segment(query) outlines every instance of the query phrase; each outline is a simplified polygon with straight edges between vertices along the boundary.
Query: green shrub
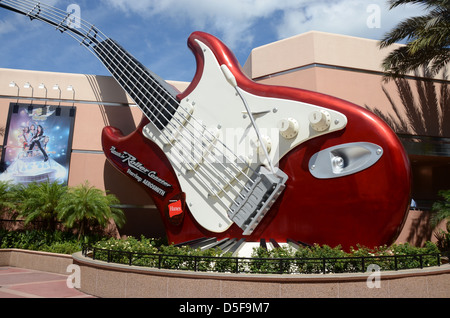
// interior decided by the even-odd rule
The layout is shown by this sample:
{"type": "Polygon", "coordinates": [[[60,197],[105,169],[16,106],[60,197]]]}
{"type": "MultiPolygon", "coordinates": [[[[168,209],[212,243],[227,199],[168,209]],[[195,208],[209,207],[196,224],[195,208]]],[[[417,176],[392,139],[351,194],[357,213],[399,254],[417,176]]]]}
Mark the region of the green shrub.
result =
{"type": "Polygon", "coordinates": [[[253,250],[249,264],[250,271],[256,273],[264,272],[271,273],[289,273],[291,270],[291,266],[292,262],[288,259],[295,257],[294,250],[289,246],[283,246],[269,250],[261,247],[255,248],[253,250]]]}
{"type": "Polygon", "coordinates": [[[47,246],[47,245],[43,246],[42,249],[43,250],[47,252],[63,254],[72,254],[77,252],[81,250],[82,248],[80,243],[78,242],[57,242],[52,244],[47,246]]]}
{"type": "Polygon", "coordinates": [[[9,231],[5,230],[0,230],[0,248],[13,248],[51,252],[56,253],[71,254],[81,250],[81,243],[73,233],[69,232],[58,231],[36,230],[9,231]]]}
{"type": "Polygon", "coordinates": [[[324,273],[361,272],[365,271],[370,264],[376,264],[383,270],[405,269],[432,266],[438,265],[438,259],[435,255],[427,256],[419,256],[423,254],[434,254],[439,253],[438,247],[433,242],[428,242],[422,247],[413,246],[407,243],[380,247],[373,249],[360,246],[353,248],[348,252],[341,250],[339,246],[332,248],[326,245],[316,245],[294,249],[288,246],[273,249],[255,248],[250,258],[246,259],[238,259],[231,257],[230,253],[224,253],[219,249],[212,249],[202,250],[184,246],[167,245],[167,241],[162,239],[146,238],[142,235],[140,239],[131,236],[123,239],[110,238],[85,237],[84,241],[78,240],[76,235],[70,232],[37,230],[21,231],[12,231],[0,230],[0,248],[18,248],[69,254],[80,251],[83,243],[91,243],[96,249],[94,259],[124,264],[172,269],[226,272],[277,273],[324,273]]]}
{"type": "Polygon", "coordinates": [[[356,272],[365,272],[368,266],[372,264],[380,266],[381,270],[389,270],[415,268],[438,265],[436,256],[418,256],[422,254],[435,254],[440,252],[438,248],[433,242],[427,242],[424,247],[416,247],[407,243],[389,246],[382,246],[371,249],[359,245],[355,248],[351,248],[349,252],[342,251],[340,246],[332,247],[325,245],[320,245],[316,244],[309,247],[301,247],[295,251],[289,247],[283,247],[269,250],[262,248],[255,248],[251,256],[253,258],[250,262],[250,271],[257,273],[263,272],[274,273],[285,273],[296,272],[312,274],[317,273],[333,273],[356,272]],[[285,260],[291,257],[291,260],[285,260]],[[399,257],[391,257],[396,255],[399,257]]]}
{"type": "Polygon", "coordinates": [[[437,258],[432,256],[419,256],[422,254],[430,254],[439,253],[439,249],[437,247],[434,243],[427,241],[424,247],[419,247],[413,246],[408,243],[397,245],[394,244],[391,248],[394,255],[402,255],[406,257],[397,257],[397,269],[403,269],[416,268],[424,266],[433,266],[437,265],[437,258]]]}
{"type": "Polygon", "coordinates": [[[131,258],[132,265],[158,267],[168,269],[178,269],[204,271],[216,270],[222,272],[231,271],[235,271],[235,262],[228,258],[231,254],[223,254],[220,249],[208,249],[206,250],[194,249],[188,246],[184,246],[164,245],[165,240],[141,237],[139,240],[131,236],[124,239],[119,239],[111,238],[97,242],[93,247],[97,248],[95,258],[99,260],[121,263],[129,263],[131,258]],[[130,254],[114,253],[117,251],[130,252],[130,254]],[[110,250],[111,252],[99,250],[98,249],[110,250]],[[220,260],[215,258],[221,256],[220,260]]]}

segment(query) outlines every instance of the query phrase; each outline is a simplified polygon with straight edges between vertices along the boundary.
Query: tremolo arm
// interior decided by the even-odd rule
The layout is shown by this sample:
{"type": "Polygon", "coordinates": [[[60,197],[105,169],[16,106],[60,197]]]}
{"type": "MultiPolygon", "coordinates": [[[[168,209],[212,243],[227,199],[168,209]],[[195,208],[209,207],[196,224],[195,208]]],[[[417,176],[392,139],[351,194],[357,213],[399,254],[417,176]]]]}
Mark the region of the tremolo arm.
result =
{"type": "Polygon", "coordinates": [[[258,139],[259,144],[262,149],[270,170],[261,165],[251,177],[252,181],[247,183],[245,192],[239,197],[235,201],[230,208],[228,215],[230,219],[234,222],[242,229],[244,235],[250,235],[261,221],[270,208],[284,189],[288,176],[281,170],[274,167],[266,146],[263,140],[253,115],[245,98],[237,85],[236,79],[226,65],[221,65],[221,68],[228,82],[233,86],[240,97],[244,105],[258,139]]]}

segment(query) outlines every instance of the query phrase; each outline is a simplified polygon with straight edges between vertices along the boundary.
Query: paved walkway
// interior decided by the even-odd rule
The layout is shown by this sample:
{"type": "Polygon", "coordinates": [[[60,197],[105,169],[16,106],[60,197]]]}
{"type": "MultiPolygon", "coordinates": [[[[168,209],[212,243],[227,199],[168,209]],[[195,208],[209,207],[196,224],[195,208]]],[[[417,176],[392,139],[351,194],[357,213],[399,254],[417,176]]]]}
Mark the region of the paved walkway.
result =
{"type": "Polygon", "coordinates": [[[85,294],[74,288],[68,288],[66,282],[68,275],[44,272],[33,270],[14,267],[4,267],[0,266],[0,298],[96,298],[93,296],[85,294]]]}

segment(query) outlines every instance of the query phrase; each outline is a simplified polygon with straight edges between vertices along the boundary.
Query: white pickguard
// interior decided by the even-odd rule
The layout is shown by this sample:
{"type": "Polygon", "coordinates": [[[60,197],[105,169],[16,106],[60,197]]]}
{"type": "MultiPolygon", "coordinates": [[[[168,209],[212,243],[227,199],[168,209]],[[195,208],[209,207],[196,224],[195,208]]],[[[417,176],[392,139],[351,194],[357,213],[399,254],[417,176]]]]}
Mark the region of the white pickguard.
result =
{"type": "MultiPolygon", "coordinates": [[[[243,161],[247,162],[252,169],[268,164],[258,145],[258,138],[246,112],[243,102],[225,76],[212,51],[204,44],[197,40],[203,50],[205,63],[201,80],[191,94],[181,101],[179,111],[162,132],[151,122],[143,130],[144,135],[159,145],[163,149],[177,174],[182,189],[186,194],[186,201],[195,220],[207,230],[219,233],[228,229],[232,223],[227,214],[228,208],[241,190],[251,172],[243,161]],[[236,157],[244,158],[236,163],[236,157]]],[[[273,98],[262,97],[242,91],[268,148],[270,159],[275,167],[280,159],[293,148],[309,139],[344,128],[347,123],[346,117],[342,114],[332,110],[302,102],[273,98]],[[312,128],[310,114],[326,110],[328,127],[324,130],[312,128]],[[298,130],[293,134],[287,133],[287,138],[280,133],[280,125],[285,125],[288,119],[298,125],[298,130]]]]}

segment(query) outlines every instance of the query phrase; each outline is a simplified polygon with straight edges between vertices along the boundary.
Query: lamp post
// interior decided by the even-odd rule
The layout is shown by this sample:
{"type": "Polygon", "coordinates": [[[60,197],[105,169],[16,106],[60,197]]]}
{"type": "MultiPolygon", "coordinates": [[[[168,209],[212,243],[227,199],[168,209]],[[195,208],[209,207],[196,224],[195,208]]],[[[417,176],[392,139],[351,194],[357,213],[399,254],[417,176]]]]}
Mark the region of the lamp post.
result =
{"type": "Polygon", "coordinates": [[[28,105],[28,109],[29,113],[31,113],[33,109],[32,103],[33,103],[34,88],[32,86],[29,82],[26,82],[23,87],[27,89],[31,88],[32,91],[31,96],[31,101],[29,107],[28,105]]]}
{"type": "Polygon", "coordinates": [[[12,81],[8,84],[10,85],[8,86],[12,88],[17,87],[17,103],[19,98],[19,93],[20,89],[18,85],[13,81],[12,81]]]}
{"type": "Polygon", "coordinates": [[[56,84],[53,86],[53,90],[59,90],[59,101],[61,98],[61,90],[58,84],[56,84]]]}
{"type": "Polygon", "coordinates": [[[38,87],[40,89],[45,89],[45,105],[47,105],[47,94],[48,92],[46,86],[45,87],[44,83],[40,83],[38,87]]]}
{"type": "Polygon", "coordinates": [[[67,91],[72,91],[73,93],[72,99],[74,102],[75,98],[75,90],[73,86],[71,85],[70,84],[67,88],[67,91]]]}
{"type": "Polygon", "coordinates": [[[75,113],[75,109],[74,105],[75,101],[75,90],[73,86],[71,85],[70,84],[67,88],[67,91],[71,91],[73,92],[72,101],[72,107],[70,111],[70,116],[73,117],[75,113]]]}
{"type": "Polygon", "coordinates": [[[28,82],[27,81],[24,85],[24,88],[29,89],[27,88],[31,88],[32,91],[31,98],[33,98],[34,90],[34,89],[30,83],[28,82]]]}
{"type": "Polygon", "coordinates": [[[60,116],[61,112],[60,104],[61,102],[61,90],[58,84],[56,84],[53,86],[53,90],[59,90],[59,102],[58,106],[55,111],[55,115],[58,116],[60,116]]]}
{"type": "Polygon", "coordinates": [[[12,81],[8,84],[10,85],[8,86],[12,88],[17,87],[17,98],[16,103],[13,108],[13,112],[16,113],[18,112],[19,107],[18,103],[19,99],[19,93],[20,89],[18,85],[13,81],[12,81]]]}

